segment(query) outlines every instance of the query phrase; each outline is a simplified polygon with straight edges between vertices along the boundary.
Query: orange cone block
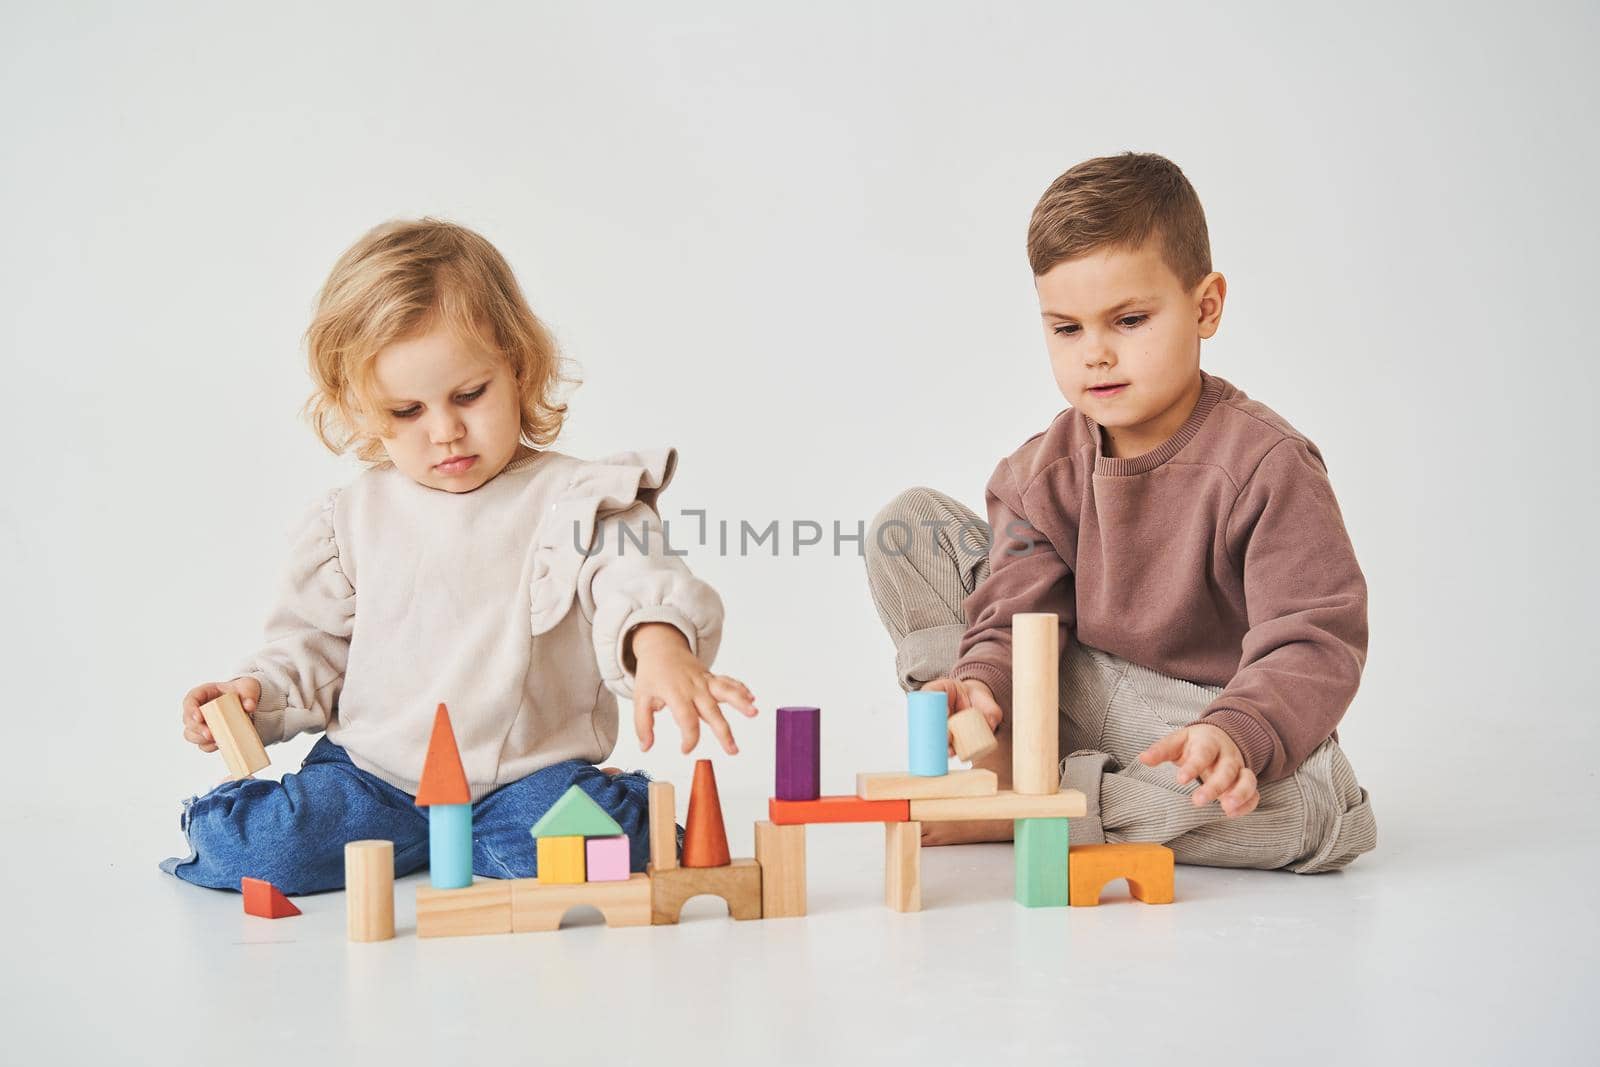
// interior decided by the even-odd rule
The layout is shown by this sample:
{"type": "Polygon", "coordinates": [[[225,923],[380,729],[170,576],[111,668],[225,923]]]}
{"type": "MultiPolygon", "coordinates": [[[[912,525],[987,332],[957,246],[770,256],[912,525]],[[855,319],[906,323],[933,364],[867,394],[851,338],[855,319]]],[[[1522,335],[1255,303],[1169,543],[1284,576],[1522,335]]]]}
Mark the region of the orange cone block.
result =
{"type": "Polygon", "coordinates": [[[729,866],[731,860],[717,786],[711,761],[707,758],[696,761],[686,822],[682,861],[682,867],[701,868],[729,866]]]}
{"type": "Polygon", "coordinates": [[[437,707],[435,721],[415,801],[416,806],[468,804],[471,800],[469,787],[461,761],[446,705],[441,702],[437,707]]]}

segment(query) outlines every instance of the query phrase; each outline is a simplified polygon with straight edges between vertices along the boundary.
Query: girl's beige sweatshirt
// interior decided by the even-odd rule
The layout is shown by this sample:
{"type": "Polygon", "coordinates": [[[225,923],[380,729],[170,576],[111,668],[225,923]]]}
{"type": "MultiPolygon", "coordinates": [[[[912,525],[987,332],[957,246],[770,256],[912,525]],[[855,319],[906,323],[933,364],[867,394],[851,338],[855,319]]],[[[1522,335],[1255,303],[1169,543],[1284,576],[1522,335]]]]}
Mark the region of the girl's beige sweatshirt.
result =
{"type": "Polygon", "coordinates": [[[723,612],[720,599],[666,543],[655,502],[675,472],[676,452],[667,449],[585,461],[549,450],[515,461],[483,486],[462,495],[422,486],[391,467],[371,470],[317,502],[295,540],[286,580],[266,627],[266,645],[237,672],[259,679],[263,690],[253,719],[266,744],[321,729],[362,768],[414,795],[420,777],[437,704],[447,703],[473,800],[549,764],[573,757],[598,763],[612,751],[618,732],[618,697],[632,699],[632,677],[622,655],[624,635],[643,622],[666,622],[679,628],[703,663],[710,664],[719,645],[723,612]]]}

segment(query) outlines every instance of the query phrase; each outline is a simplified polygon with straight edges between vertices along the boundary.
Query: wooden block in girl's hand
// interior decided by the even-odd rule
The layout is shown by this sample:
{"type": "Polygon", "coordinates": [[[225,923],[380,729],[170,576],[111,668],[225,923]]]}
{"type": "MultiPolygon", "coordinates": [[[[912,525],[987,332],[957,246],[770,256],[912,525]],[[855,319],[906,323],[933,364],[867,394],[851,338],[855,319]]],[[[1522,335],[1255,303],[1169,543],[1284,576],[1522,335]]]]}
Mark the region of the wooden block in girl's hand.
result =
{"type": "Polygon", "coordinates": [[[220,697],[202,706],[200,710],[205,723],[223,756],[232,778],[237,779],[245,778],[271,764],[258,734],[236,693],[224,692],[220,697]]]}

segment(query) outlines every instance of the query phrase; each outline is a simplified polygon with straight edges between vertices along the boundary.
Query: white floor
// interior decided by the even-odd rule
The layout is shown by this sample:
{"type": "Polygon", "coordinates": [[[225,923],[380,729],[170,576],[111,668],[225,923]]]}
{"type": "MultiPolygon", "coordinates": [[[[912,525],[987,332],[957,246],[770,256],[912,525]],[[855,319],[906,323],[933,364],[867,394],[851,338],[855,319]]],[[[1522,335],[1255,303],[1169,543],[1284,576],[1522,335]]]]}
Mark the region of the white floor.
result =
{"type": "MultiPolygon", "coordinates": [[[[614,1057],[703,1063],[1014,1062],[1044,1056],[1213,1063],[1373,1061],[1590,1062],[1589,1015],[1596,1001],[1595,843],[1512,836],[1508,816],[1460,811],[1445,801],[1380,809],[1382,847],[1341,874],[1314,877],[1179,867],[1176,905],[1137,905],[1119,882],[1099,908],[1027,910],[1012,903],[1010,847],[993,845],[924,850],[924,912],[900,916],[882,906],[881,832],[876,826],[820,827],[810,831],[810,913],[805,919],[736,923],[709,897],[690,902],[679,927],[606,930],[596,912],[574,912],[562,932],[420,942],[412,932],[413,877],[397,889],[398,938],[381,944],[347,944],[342,893],[299,898],[304,916],[275,922],[243,916],[238,895],[196,889],[157,872],[156,861],[179,846],[172,805],[158,811],[11,807],[0,821],[13,858],[3,877],[5,962],[0,1004],[7,1063],[335,1062],[444,1063],[466,1058],[614,1057]]],[[[747,850],[758,798],[724,797],[735,852],[747,850]]]]}

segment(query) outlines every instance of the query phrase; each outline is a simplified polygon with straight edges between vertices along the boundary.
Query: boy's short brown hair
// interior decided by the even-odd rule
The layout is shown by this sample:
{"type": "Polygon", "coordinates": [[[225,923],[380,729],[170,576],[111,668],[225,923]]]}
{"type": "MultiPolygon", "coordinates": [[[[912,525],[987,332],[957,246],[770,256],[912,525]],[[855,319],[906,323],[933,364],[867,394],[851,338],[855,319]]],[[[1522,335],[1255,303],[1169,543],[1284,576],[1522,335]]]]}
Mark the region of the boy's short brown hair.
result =
{"type": "Polygon", "coordinates": [[[379,435],[389,430],[390,418],[375,402],[374,366],[379,353],[388,345],[443,323],[484,357],[504,356],[515,378],[521,406],[521,441],[535,447],[547,446],[560,434],[567,408],[556,396],[561,385],[571,382],[551,334],[529,306],[506,260],[486,238],[466,227],[436,218],[387,221],[368,232],[340,257],[320,293],[315,316],[306,334],[309,365],[316,389],[303,410],[322,442],[337,454],[352,448],[366,463],[383,466],[384,451],[379,435]]]}
{"type": "Polygon", "coordinates": [[[1158,236],[1163,259],[1186,288],[1194,288],[1212,269],[1207,226],[1203,208],[1193,187],[1177,165],[1158,154],[1129,152],[1118,155],[1093,158],[1079,163],[1055,179],[1041,197],[1032,214],[1027,237],[1028,257],[1034,276],[1041,276],[1059,263],[1107,247],[1139,248],[1153,234],[1158,236]]]}

